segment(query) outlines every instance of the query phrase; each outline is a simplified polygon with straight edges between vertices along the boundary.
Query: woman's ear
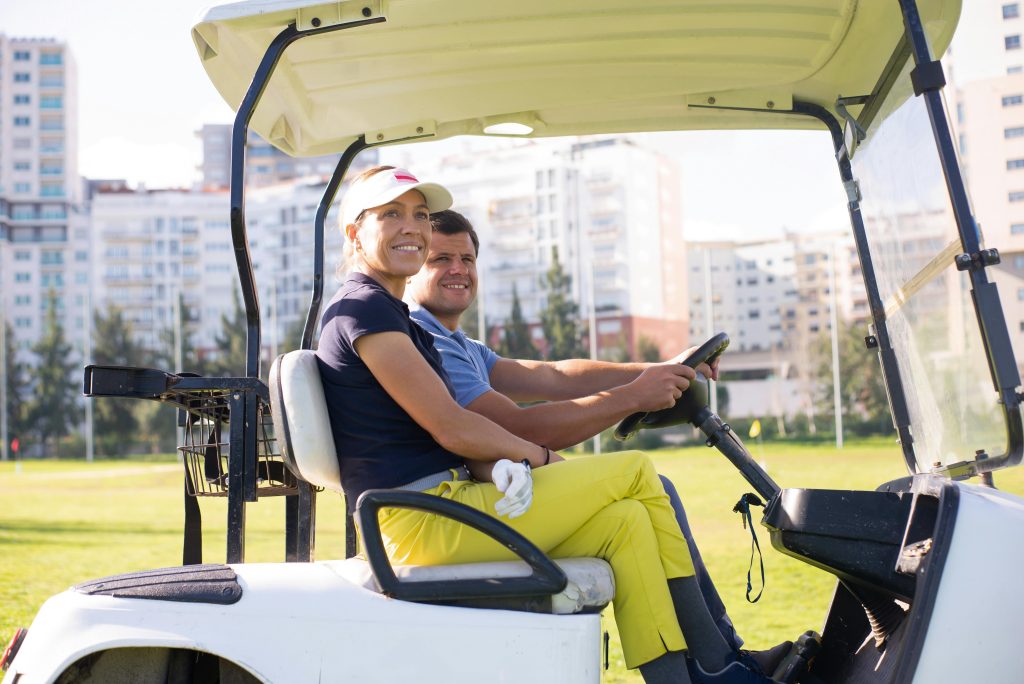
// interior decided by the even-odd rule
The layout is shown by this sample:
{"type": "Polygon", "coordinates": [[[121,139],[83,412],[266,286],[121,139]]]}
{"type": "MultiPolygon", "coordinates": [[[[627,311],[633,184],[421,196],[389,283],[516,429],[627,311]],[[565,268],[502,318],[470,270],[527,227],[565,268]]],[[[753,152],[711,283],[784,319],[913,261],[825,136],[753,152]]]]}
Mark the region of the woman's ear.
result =
{"type": "Polygon", "coordinates": [[[358,249],[360,246],[357,238],[358,228],[356,224],[352,223],[345,226],[344,233],[346,240],[352,244],[354,249],[358,249]]]}

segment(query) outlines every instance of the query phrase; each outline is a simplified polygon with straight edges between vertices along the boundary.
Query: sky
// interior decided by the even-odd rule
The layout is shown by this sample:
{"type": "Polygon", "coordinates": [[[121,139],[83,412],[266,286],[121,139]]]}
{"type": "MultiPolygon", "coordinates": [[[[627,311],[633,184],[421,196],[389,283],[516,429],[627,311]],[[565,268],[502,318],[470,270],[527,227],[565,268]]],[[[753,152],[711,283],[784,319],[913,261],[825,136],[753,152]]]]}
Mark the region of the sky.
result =
{"type": "MultiPolygon", "coordinates": [[[[121,178],[150,187],[189,187],[197,179],[201,150],[195,132],[205,123],[231,123],[234,114],[206,78],[190,36],[190,30],[211,3],[194,0],[0,0],[0,31],[11,37],[54,37],[68,42],[77,65],[79,102],[80,174],[93,178],[121,178]]],[[[651,142],[675,157],[680,165],[684,236],[688,239],[757,239],[777,236],[785,229],[801,232],[846,229],[845,199],[827,137],[821,132],[715,132],[660,135],[651,142]]]]}

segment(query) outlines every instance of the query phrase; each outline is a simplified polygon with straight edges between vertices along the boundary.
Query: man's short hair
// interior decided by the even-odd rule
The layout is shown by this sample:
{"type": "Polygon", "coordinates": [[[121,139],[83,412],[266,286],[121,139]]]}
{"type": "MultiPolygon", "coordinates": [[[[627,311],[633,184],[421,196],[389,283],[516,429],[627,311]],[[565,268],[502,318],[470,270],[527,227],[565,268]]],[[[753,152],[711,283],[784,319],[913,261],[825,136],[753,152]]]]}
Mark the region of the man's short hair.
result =
{"type": "Polygon", "coordinates": [[[451,210],[444,210],[431,214],[430,218],[432,230],[447,235],[456,235],[462,233],[468,233],[474,247],[475,256],[479,254],[479,238],[474,228],[467,218],[458,212],[451,210]]]}

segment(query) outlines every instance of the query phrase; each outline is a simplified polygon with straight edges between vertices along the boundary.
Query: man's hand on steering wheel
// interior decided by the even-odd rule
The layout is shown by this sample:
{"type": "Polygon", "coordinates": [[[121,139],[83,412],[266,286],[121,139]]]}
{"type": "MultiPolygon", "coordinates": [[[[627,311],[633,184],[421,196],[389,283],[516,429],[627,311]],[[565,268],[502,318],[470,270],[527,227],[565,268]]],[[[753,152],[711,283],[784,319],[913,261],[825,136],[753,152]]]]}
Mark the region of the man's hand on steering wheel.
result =
{"type": "MultiPolygon", "coordinates": [[[[717,356],[709,363],[702,363],[696,366],[695,370],[706,378],[718,381],[719,365],[722,356],[717,356]]],[[[696,351],[700,347],[696,346],[692,346],[679,354],[666,363],[680,364],[696,351]]]]}
{"type": "Polygon", "coordinates": [[[635,395],[635,410],[645,412],[655,411],[672,407],[687,389],[696,376],[696,371],[677,362],[666,362],[651,365],[626,387],[635,395]]]}

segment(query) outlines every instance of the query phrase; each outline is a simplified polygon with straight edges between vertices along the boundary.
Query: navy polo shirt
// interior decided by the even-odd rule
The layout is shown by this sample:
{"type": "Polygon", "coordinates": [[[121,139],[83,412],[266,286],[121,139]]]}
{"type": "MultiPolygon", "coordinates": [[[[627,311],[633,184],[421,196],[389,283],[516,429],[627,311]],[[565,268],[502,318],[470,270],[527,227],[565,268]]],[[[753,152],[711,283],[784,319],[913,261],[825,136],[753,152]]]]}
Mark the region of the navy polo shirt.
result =
{"type": "Polygon", "coordinates": [[[384,389],[355,351],[354,341],[365,335],[384,332],[400,332],[409,336],[417,350],[443,380],[450,394],[455,395],[430,334],[410,320],[408,307],[368,275],[351,273],[329,303],[323,316],[317,357],[342,476],[342,483],[351,510],[359,495],[367,489],[397,487],[433,473],[463,465],[463,459],[442,447],[399,406],[384,389]]]}

